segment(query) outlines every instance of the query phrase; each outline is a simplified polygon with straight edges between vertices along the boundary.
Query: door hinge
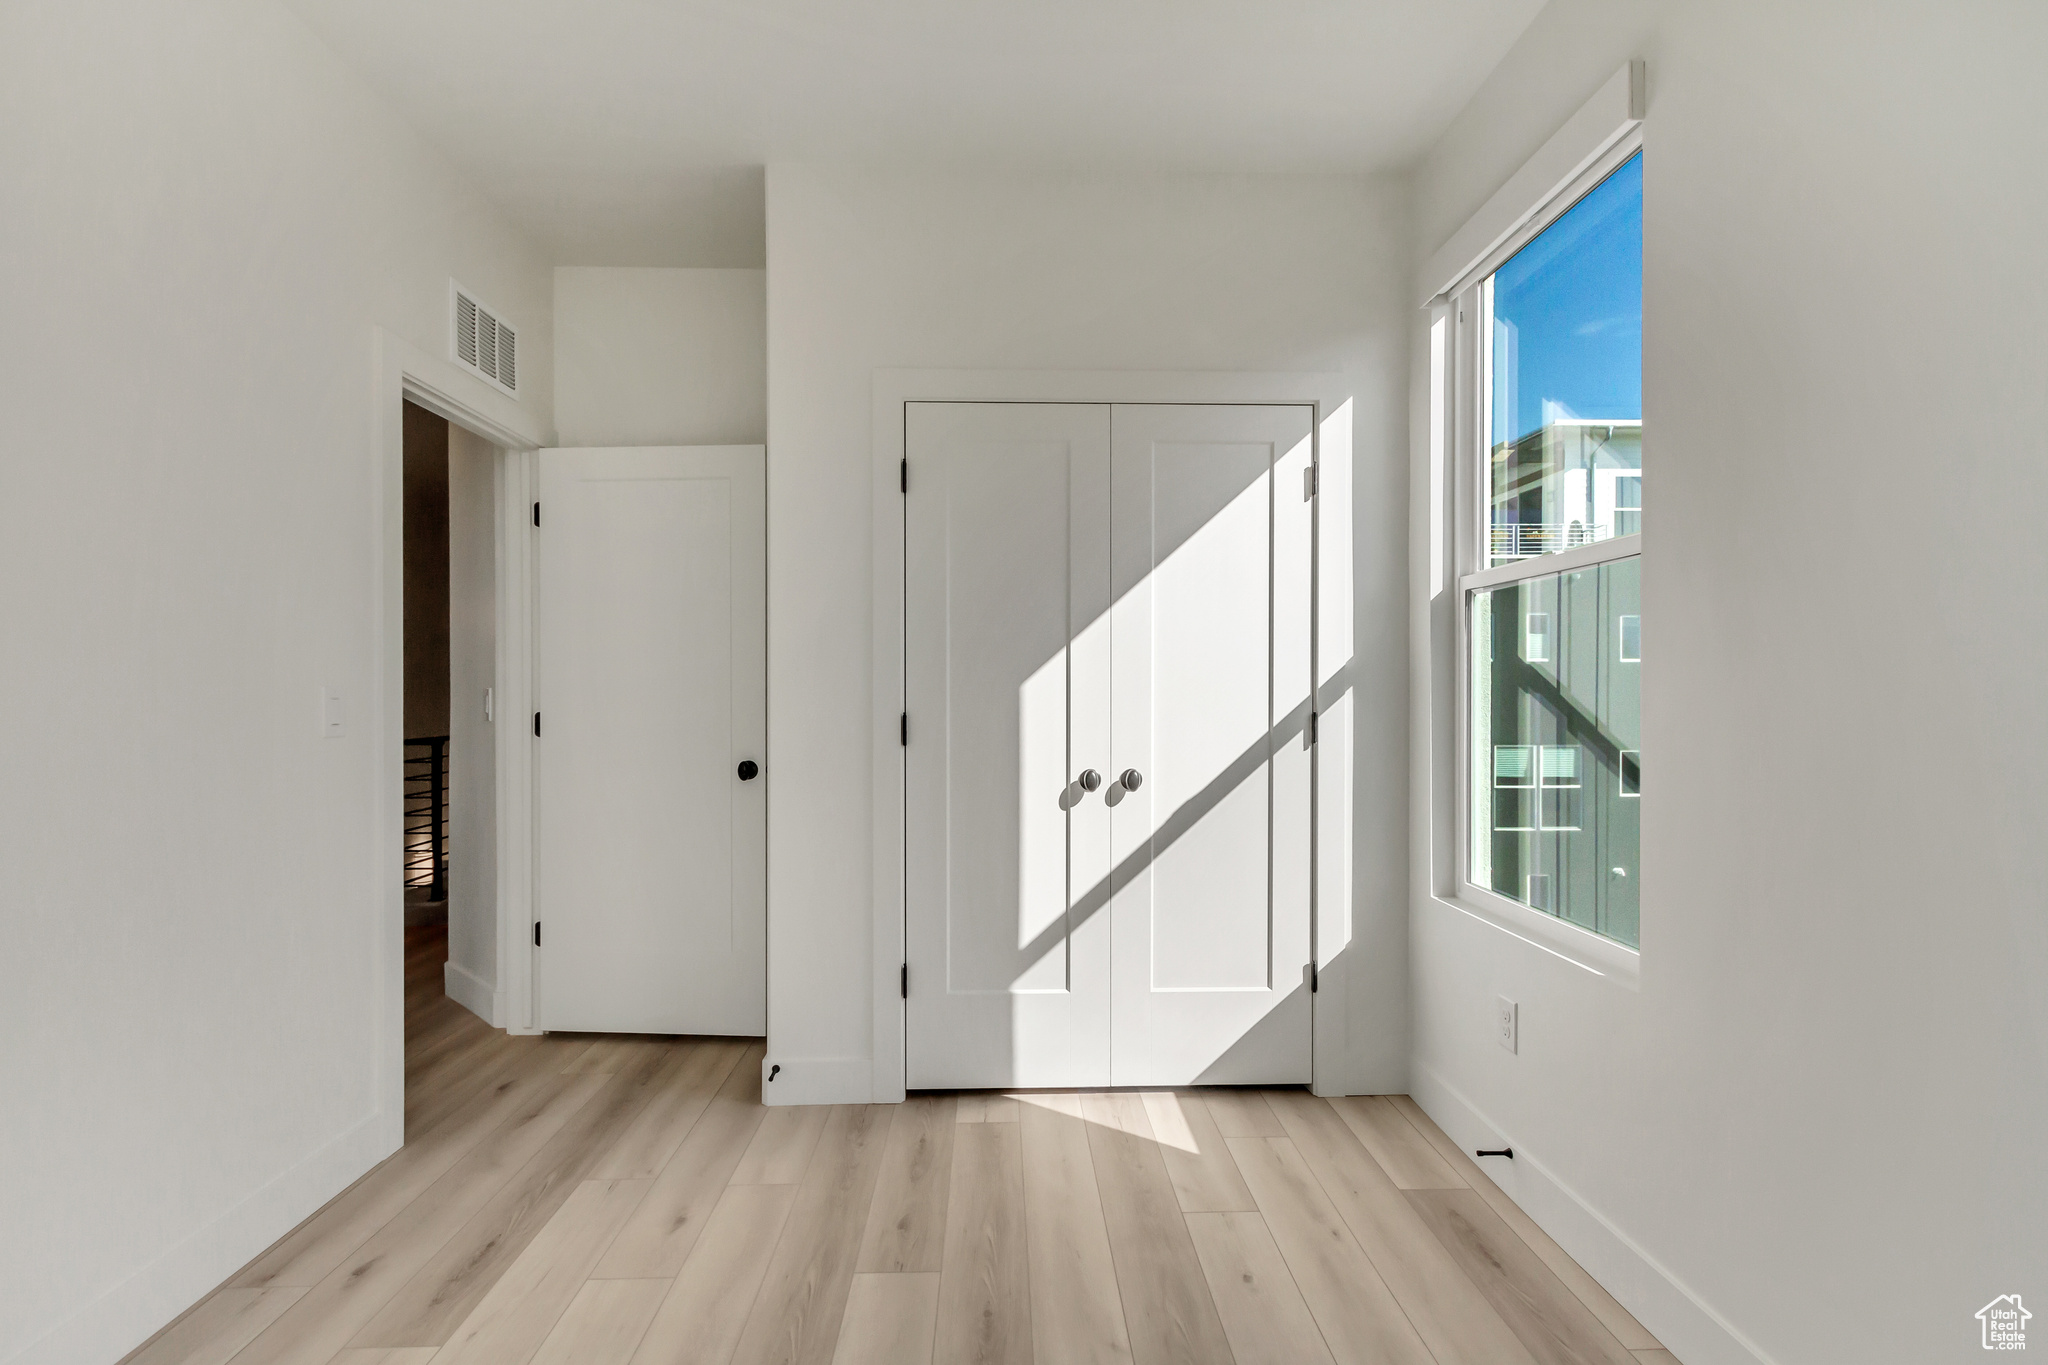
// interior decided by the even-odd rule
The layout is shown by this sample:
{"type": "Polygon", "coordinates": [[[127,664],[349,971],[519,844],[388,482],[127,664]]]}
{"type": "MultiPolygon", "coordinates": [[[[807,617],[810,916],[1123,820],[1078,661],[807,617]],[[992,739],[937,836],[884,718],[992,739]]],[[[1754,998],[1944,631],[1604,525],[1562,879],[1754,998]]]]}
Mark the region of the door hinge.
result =
{"type": "Polygon", "coordinates": [[[541,921],[535,920],[533,928],[533,943],[535,947],[541,946],[542,936],[541,921]]]}
{"type": "Polygon", "coordinates": [[[908,721],[907,712],[903,712],[900,718],[900,746],[907,747],[908,741],[908,721]]]}
{"type": "Polygon", "coordinates": [[[900,463],[900,490],[903,494],[907,494],[908,488],[908,462],[906,457],[900,463]]]}
{"type": "Polygon", "coordinates": [[[907,989],[908,973],[907,962],[900,966],[900,997],[907,1000],[908,988],[907,989]]]}
{"type": "Polygon", "coordinates": [[[540,502],[534,501],[532,509],[533,526],[538,527],[541,525],[541,517],[540,502]]]}
{"type": "Polygon", "coordinates": [[[535,711],[533,718],[533,735],[538,738],[541,734],[541,712],[535,711]]]}
{"type": "Polygon", "coordinates": [[[1316,966],[1312,961],[1309,965],[1309,983],[1312,994],[1317,993],[1319,988],[1319,974],[1316,966]]]}
{"type": "Polygon", "coordinates": [[[1304,747],[1312,747],[1318,742],[1319,715],[1313,711],[1309,714],[1305,730],[1305,742],[1304,747]]]}
{"type": "Polygon", "coordinates": [[[1319,491],[1319,481],[1318,466],[1312,463],[1304,468],[1304,501],[1312,500],[1319,491]]]}

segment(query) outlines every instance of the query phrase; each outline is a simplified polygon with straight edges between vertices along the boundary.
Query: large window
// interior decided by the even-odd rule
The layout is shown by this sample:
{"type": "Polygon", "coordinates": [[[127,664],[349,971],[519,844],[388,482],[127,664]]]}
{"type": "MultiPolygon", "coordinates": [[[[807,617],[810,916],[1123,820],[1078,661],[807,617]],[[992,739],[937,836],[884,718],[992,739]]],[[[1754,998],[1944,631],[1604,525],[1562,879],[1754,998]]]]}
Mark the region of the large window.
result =
{"type": "Polygon", "coordinates": [[[1468,882],[1475,889],[1569,921],[1633,948],[1638,942],[1639,879],[1641,606],[1639,565],[1644,471],[1641,411],[1641,152],[1635,152],[1600,179],[1457,298],[1473,435],[1465,443],[1470,533],[1461,556],[1465,613],[1468,882]]]}

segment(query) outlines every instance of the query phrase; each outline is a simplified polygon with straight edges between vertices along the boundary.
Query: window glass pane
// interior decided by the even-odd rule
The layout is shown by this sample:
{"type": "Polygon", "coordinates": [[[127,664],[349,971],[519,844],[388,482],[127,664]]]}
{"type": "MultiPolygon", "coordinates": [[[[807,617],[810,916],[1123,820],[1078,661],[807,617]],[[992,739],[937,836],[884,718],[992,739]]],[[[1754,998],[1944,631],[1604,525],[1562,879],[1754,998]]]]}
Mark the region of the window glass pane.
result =
{"type": "Polygon", "coordinates": [[[1471,599],[1472,879],[1476,884],[1629,945],[1638,944],[1638,860],[1640,793],[1640,624],[1639,559],[1633,558],[1474,592],[1471,599]],[[1540,635],[1528,624],[1539,615],[1546,625],[1540,635]]]}
{"type": "Polygon", "coordinates": [[[1641,531],[1642,485],[1641,374],[1641,275],[1642,185],[1640,152],[1569,209],[1494,273],[1482,291],[1490,377],[1487,564],[1494,565],[1641,531]]]}

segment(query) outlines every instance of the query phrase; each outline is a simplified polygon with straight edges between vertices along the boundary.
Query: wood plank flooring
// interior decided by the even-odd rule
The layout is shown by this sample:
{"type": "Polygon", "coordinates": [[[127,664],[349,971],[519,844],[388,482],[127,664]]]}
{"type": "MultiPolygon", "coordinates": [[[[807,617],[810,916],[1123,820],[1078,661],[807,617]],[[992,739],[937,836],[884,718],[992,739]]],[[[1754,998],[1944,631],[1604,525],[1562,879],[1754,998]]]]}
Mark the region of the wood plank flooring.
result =
{"type": "Polygon", "coordinates": [[[131,1365],[1059,1365],[1677,1365],[1669,1353],[1523,1213],[1406,1096],[1317,1099],[1298,1089],[918,1095],[905,1104],[766,1109],[760,1104],[760,1042],[721,1038],[507,1037],[443,996],[444,927],[407,930],[407,1145],[126,1359],[131,1365]]]}

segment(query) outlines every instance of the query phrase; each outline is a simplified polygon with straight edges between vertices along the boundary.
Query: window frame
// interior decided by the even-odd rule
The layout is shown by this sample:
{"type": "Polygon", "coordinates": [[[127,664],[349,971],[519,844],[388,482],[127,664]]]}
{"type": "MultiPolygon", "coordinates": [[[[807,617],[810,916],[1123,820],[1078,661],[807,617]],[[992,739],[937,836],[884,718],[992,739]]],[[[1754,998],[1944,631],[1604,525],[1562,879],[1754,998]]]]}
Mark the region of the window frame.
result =
{"type": "Polygon", "coordinates": [[[1487,565],[1490,542],[1485,434],[1491,398],[1490,348],[1481,321],[1494,272],[1643,148],[1642,129],[1638,123],[1563,185],[1440,296],[1449,335],[1442,397],[1449,420],[1450,568],[1454,711],[1450,874],[1453,901],[1514,931],[1525,932],[1590,969],[1635,977],[1642,951],[1550,912],[1534,909],[1475,882],[1472,877],[1473,805],[1471,607],[1474,592],[1642,556],[1642,533],[1638,532],[1494,566],[1487,565]]]}

